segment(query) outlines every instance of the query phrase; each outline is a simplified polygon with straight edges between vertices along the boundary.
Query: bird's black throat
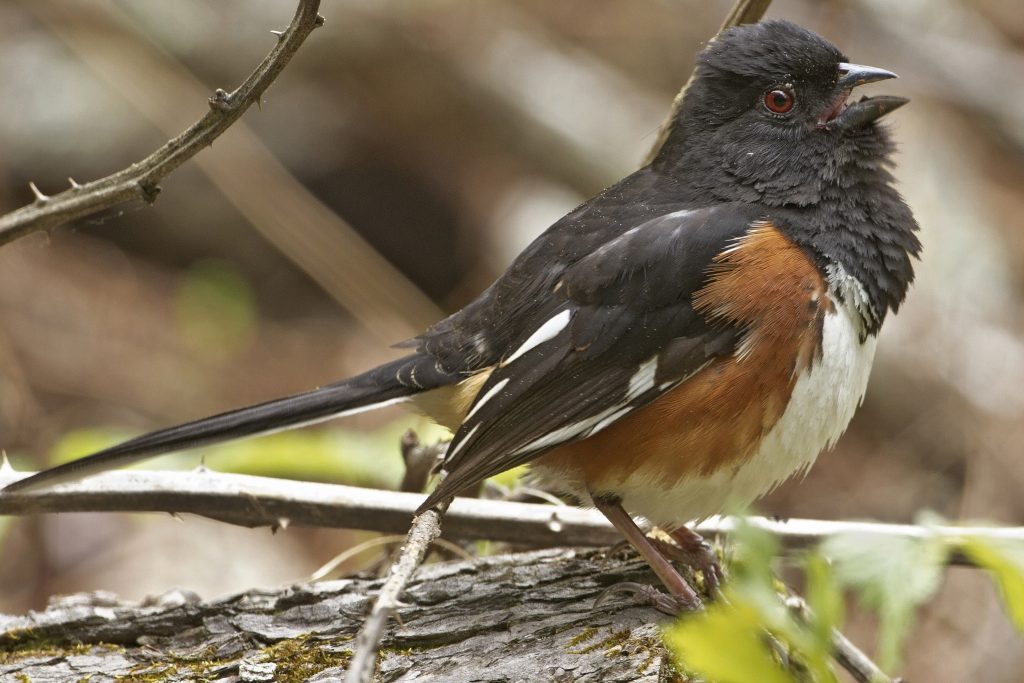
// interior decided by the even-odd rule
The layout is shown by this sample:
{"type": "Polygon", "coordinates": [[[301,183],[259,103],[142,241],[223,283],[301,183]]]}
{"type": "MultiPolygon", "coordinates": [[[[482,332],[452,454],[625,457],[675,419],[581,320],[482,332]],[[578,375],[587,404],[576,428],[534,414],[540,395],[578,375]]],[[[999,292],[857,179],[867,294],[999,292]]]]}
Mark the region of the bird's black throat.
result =
{"type": "Polygon", "coordinates": [[[830,264],[838,264],[861,283],[877,316],[868,324],[870,334],[877,331],[889,310],[897,311],[914,277],[912,259],[921,250],[916,219],[896,189],[891,171],[893,146],[884,125],[874,123],[850,134],[816,130],[801,131],[801,139],[790,144],[758,134],[738,137],[679,126],[649,169],[663,178],[662,187],[677,187],[677,198],[688,207],[734,202],[761,207],[765,215],[796,242],[807,248],[826,273],[830,264]]]}

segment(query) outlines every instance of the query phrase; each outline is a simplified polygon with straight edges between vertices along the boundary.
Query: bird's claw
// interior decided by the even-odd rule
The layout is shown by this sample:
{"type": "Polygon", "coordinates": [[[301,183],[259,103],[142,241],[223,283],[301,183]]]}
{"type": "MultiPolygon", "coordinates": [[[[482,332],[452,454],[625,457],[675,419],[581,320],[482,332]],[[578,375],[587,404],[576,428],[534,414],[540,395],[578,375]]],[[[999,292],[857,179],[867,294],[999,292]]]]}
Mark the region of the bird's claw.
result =
{"type": "Polygon", "coordinates": [[[702,574],[708,595],[713,595],[718,592],[725,578],[725,572],[712,545],[695,533],[691,536],[672,533],[675,544],[659,542],[657,547],[669,558],[679,562],[702,574]]]}
{"type": "Polygon", "coordinates": [[[686,612],[700,611],[703,607],[703,603],[696,595],[691,599],[681,596],[675,596],[664,593],[651,585],[632,582],[621,582],[604,589],[595,601],[594,608],[599,607],[615,595],[627,595],[632,597],[641,604],[651,606],[664,613],[673,616],[686,612]]]}

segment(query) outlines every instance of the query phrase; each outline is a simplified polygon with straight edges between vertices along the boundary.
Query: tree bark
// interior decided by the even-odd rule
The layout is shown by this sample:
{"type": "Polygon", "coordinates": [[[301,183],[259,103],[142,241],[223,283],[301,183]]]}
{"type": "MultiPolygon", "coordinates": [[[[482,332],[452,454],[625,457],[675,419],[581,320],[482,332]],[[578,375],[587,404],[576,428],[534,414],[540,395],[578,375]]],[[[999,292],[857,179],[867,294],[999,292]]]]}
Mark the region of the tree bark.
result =
{"type": "MultiPolygon", "coordinates": [[[[660,614],[617,593],[595,608],[597,598],[607,587],[624,581],[651,583],[654,578],[641,560],[596,550],[563,548],[428,565],[419,569],[382,641],[378,680],[430,682],[642,681],[655,682],[679,680],[659,637],[660,614]]],[[[129,603],[103,592],[54,598],[46,610],[24,616],[0,616],[0,681],[179,681],[202,680],[267,681],[340,680],[352,655],[353,639],[384,579],[363,576],[344,580],[298,585],[278,590],[255,590],[219,600],[205,601],[179,590],[139,603],[129,603]]]]}

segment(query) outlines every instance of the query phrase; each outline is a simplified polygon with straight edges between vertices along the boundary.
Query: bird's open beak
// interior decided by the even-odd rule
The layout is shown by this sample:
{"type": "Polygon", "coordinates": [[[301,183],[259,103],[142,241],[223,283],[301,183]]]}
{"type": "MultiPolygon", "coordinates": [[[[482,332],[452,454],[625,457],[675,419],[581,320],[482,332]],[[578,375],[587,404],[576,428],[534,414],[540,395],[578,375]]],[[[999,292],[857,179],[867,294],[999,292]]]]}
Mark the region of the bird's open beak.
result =
{"type": "Polygon", "coordinates": [[[898,77],[896,73],[880,68],[856,64],[840,63],[838,67],[839,73],[837,84],[840,93],[834,103],[819,119],[819,127],[828,129],[845,131],[863,127],[908,102],[906,98],[891,96],[865,97],[854,103],[846,103],[852,89],[858,86],[898,77]]]}
{"type": "Polygon", "coordinates": [[[838,64],[839,77],[837,87],[848,90],[861,85],[894,78],[898,78],[896,73],[880,68],[862,65],[845,63],[838,64]]]}

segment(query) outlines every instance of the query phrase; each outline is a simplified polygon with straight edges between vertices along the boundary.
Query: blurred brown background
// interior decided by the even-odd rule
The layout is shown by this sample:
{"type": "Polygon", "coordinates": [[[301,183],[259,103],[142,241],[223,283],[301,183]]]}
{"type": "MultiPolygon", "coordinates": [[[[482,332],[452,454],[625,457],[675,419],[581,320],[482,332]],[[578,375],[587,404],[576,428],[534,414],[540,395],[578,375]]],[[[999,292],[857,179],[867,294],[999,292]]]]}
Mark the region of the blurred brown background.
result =
{"type": "MultiPolygon", "coordinates": [[[[701,43],[716,30],[731,2],[696,0],[433,1],[325,0],[326,26],[315,32],[261,102],[211,147],[167,179],[156,205],[127,207],[0,248],[0,447],[25,468],[77,454],[122,436],[322,384],[394,356],[386,347],[472,299],[536,235],[561,214],[640,164],[701,43]]],[[[768,15],[796,20],[836,41],[853,61],[891,68],[903,77],[884,88],[914,101],[890,118],[901,146],[897,176],[922,226],[925,254],[907,305],[884,329],[869,394],[848,435],[800,482],[791,482],[761,503],[760,511],[776,515],[909,521],[924,509],[955,519],[1024,523],[1024,320],[1019,303],[1024,292],[1024,19],[1018,0],[948,0],[944,2],[778,0],[768,15]]],[[[233,88],[272,46],[271,28],[284,28],[295,6],[287,0],[0,0],[0,213],[30,201],[29,180],[48,193],[110,173],[144,156],[201,115],[214,87],[233,88]]],[[[82,515],[0,521],[0,612],[40,607],[50,594],[103,588],[134,598],[178,585],[209,598],[250,587],[298,581],[367,533],[291,529],[277,535],[161,516],[82,515]]],[[[1024,647],[1003,616],[990,583],[973,570],[950,570],[940,598],[923,610],[908,649],[907,676],[920,681],[1023,681],[1024,647]]],[[[394,487],[401,473],[396,436],[419,419],[395,411],[208,452],[211,467],[394,487]]],[[[871,619],[856,614],[849,633],[859,643],[871,643],[871,619]]],[[[194,466],[195,454],[164,458],[157,467],[194,466]]]]}

